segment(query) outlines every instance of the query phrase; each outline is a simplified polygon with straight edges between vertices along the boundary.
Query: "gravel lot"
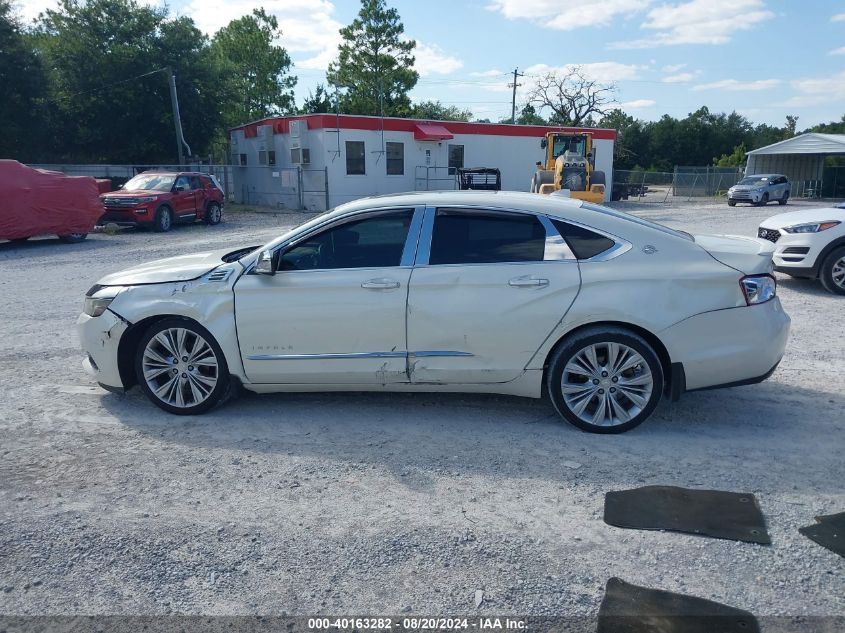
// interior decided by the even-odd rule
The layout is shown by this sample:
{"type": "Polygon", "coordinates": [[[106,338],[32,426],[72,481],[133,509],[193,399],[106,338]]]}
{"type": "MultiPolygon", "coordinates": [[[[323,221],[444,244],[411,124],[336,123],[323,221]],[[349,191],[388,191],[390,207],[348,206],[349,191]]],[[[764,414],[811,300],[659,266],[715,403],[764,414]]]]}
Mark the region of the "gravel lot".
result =
{"type": "MultiPolygon", "coordinates": [[[[548,402],[496,396],[364,394],[247,395],[201,418],[178,418],[159,411],[136,390],[124,397],[105,393],[83,373],[74,325],[86,290],[102,275],[146,260],[198,250],[260,243],[304,216],[231,211],[221,226],[178,227],[168,235],[136,232],[92,236],[82,245],[66,245],[51,239],[0,245],[0,369],[2,428],[0,471],[0,614],[446,614],[596,615],[608,577],[711,599],[752,611],[757,615],[845,615],[845,560],[797,533],[816,515],[845,511],[845,299],[826,294],[818,284],[779,276],[781,299],[794,324],[786,357],[773,377],[760,385],[689,394],[673,406],[665,402],[641,428],[621,436],[590,436],[560,421],[548,402]],[[768,547],[677,534],[616,529],[602,523],[603,493],[650,483],[754,492],[759,498],[774,544],[768,547]],[[481,607],[474,605],[477,590],[484,591],[481,607]]],[[[782,211],[708,203],[671,205],[620,203],[619,207],[688,231],[753,235],[760,220],[782,211]]]]}

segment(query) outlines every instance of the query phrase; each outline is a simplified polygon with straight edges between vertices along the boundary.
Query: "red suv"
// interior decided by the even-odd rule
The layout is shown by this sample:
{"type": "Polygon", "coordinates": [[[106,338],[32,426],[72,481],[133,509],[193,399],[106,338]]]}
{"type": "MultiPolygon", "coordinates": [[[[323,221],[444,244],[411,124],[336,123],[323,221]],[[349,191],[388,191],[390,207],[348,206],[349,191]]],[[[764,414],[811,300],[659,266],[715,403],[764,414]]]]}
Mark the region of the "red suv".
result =
{"type": "Polygon", "coordinates": [[[224,195],[217,179],[212,175],[195,172],[150,172],[140,173],[126,182],[120,190],[101,195],[105,212],[98,224],[113,223],[132,226],[148,226],[159,232],[169,231],[174,222],[187,223],[200,219],[211,225],[218,224],[222,219],[224,195]]]}

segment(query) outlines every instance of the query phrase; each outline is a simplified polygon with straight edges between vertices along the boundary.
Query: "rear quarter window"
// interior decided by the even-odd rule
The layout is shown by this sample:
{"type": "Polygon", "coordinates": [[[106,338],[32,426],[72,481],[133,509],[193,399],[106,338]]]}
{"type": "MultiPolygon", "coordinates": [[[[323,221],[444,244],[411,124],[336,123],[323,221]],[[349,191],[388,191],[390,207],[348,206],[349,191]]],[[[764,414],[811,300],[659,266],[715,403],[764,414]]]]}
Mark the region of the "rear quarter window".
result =
{"type": "Polygon", "coordinates": [[[551,219],[553,224],[569,246],[576,258],[580,260],[585,259],[589,259],[606,251],[613,247],[615,243],[613,240],[602,235],[576,225],[570,224],[561,220],[551,219]]]}

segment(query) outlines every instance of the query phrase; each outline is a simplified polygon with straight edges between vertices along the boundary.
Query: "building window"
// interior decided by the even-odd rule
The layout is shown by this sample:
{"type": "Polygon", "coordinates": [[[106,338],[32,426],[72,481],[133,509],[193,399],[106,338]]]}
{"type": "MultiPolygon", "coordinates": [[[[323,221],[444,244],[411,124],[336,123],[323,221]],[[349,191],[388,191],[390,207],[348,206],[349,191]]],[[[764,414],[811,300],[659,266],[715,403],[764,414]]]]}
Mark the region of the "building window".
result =
{"type": "Polygon", "coordinates": [[[267,165],[267,151],[261,150],[259,150],[258,155],[258,161],[259,165],[267,165]]]}
{"type": "Polygon", "coordinates": [[[363,141],[346,141],[346,171],[347,175],[365,175],[365,145],[363,141]]]}
{"type": "Polygon", "coordinates": [[[247,154],[243,153],[239,154],[239,163],[242,167],[247,165],[247,154]]]}
{"type": "Polygon", "coordinates": [[[268,165],[273,166],[277,165],[276,164],[276,152],[271,150],[272,151],[268,151],[268,165]]]}
{"type": "Polygon", "coordinates": [[[399,142],[386,142],[386,170],[387,175],[404,175],[404,144],[399,142]]]}
{"type": "Polygon", "coordinates": [[[448,173],[451,175],[457,174],[457,169],[464,167],[464,146],[460,145],[448,144],[448,173]]]}

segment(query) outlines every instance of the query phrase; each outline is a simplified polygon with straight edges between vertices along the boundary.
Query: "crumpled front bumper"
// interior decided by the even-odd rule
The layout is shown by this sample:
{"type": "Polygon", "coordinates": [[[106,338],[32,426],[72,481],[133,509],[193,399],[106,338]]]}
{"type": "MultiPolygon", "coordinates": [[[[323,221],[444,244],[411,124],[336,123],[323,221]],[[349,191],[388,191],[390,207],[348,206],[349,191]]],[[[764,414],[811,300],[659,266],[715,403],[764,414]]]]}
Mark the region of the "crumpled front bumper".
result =
{"type": "Polygon", "coordinates": [[[124,387],[120,375],[118,363],[118,350],[120,339],[130,325],[108,309],[103,314],[97,317],[92,317],[84,313],[79,316],[76,325],[82,349],[86,353],[86,357],[83,361],[83,367],[87,373],[96,379],[98,383],[106,389],[123,391],[124,387]]]}

